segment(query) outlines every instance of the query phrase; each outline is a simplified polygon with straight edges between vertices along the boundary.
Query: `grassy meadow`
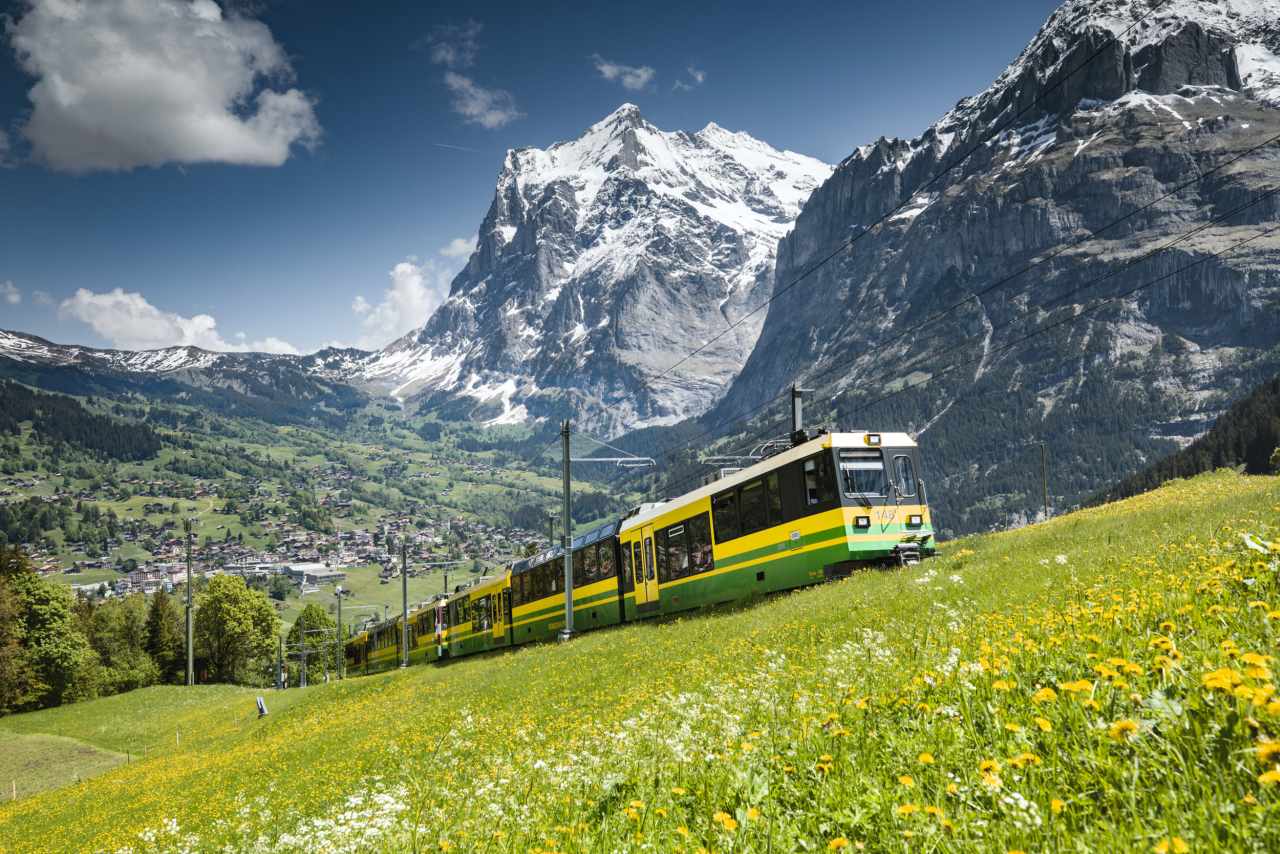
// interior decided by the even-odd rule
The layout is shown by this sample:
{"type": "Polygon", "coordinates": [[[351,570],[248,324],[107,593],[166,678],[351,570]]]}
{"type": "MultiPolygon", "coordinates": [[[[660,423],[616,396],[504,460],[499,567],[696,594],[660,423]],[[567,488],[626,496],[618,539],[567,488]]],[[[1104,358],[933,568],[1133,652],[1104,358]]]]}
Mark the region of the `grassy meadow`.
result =
{"type": "Polygon", "coordinates": [[[587,634],[569,643],[266,695],[271,715],[257,720],[251,690],[155,688],[72,707],[0,719],[0,732],[58,735],[117,752],[147,744],[147,755],[70,786],[0,805],[0,849],[8,851],[856,851],[1280,851],[1280,702],[1274,687],[1280,604],[1280,480],[1220,472],[1018,531],[959,540],[919,568],[863,572],[841,582],[679,619],[587,634]]]}

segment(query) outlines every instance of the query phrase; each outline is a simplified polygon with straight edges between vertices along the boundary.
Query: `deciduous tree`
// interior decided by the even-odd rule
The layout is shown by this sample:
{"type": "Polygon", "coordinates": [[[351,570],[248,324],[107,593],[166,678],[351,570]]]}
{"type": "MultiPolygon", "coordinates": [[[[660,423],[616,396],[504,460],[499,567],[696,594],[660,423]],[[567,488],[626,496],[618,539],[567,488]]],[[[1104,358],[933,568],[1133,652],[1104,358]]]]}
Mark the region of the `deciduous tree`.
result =
{"type": "Polygon", "coordinates": [[[211,679],[221,682],[257,682],[265,677],[265,665],[273,653],[278,630],[278,619],[267,597],[259,591],[250,590],[240,576],[216,575],[197,599],[194,627],[197,654],[206,661],[211,679]],[[264,665],[261,673],[257,672],[256,664],[264,665]]]}

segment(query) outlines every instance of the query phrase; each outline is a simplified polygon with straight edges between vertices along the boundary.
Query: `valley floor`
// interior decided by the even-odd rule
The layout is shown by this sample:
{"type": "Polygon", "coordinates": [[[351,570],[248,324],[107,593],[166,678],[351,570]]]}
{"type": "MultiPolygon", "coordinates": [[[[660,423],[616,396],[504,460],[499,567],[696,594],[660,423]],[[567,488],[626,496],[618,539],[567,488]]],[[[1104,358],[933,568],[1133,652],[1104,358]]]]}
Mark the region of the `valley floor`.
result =
{"type": "Polygon", "coordinates": [[[834,584],[682,619],[583,635],[571,643],[265,695],[272,714],[259,721],[250,690],[159,688],[0,721],[0,732],[65,736],[135,758],[86,781],[0,806],[0,850],[378,851],[877,850],[1280,850],[1280,707],[1272,679],[1280,617],[1280,480],[1219,472],[1027,529],[952,542],[936,560],[906,570],[867,572],[834,584]]]}

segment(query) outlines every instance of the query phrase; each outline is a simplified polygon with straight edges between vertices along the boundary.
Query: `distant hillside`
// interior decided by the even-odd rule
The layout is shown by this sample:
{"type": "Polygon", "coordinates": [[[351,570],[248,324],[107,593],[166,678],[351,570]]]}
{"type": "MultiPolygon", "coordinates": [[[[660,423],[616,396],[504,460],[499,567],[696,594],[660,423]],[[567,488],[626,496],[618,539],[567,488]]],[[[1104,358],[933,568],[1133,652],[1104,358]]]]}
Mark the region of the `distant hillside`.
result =
{"type": "Polygon", "coordinates": [[[1172,479],[1188,477],[1223,467],[1243,466],[1248,474],[1268,474],[1272,469],[1271,457],[1280,444],[1280,375],[1258,387],[1220,416],[1212,429],[1186,448],[1159,461],[1091,499],[1090,504],[1098,504],[1116,500],[1152,490],[1172,479]]]}

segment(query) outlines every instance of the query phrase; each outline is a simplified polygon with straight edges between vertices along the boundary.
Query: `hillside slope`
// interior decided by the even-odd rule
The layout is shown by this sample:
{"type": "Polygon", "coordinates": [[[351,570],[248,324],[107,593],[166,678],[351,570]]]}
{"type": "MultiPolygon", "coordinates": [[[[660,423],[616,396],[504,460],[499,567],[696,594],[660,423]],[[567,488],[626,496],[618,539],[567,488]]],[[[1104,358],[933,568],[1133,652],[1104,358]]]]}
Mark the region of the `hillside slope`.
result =
{"type": "MultiPolygon", "coordinates": [[[[910,570],[875,573],[734,609],[581,636],[572,643],[267,696],[272,715],[258,721],[247,693],[232,692],[178,715],[144,717],[153,744],[172,743],[176,725],[183,742],[80,785],[0,807],[0,848],[7,850],[410,850],[618,851],[702,847],[724,850],[896,849],[896,841],[943,850],[1180,850],[1275,850],[1280,843],[1277,755],[1267,744],[1280,734],[1280,709],[1269,680],[1280,593],[1275,521],[1280,505],[1280,480],[1220,472],[1027,529],[955,542],[943,557],[910,570]]],[[[83,737],[95,704],[83,704],[69,724],[66,711],[19,716],[11,725],[83,737]]]]}
{"type": "Polygon", "coordinates": [[[1098,495],[1091,503],[1096,504],[1128,497],[1154,488],[1174,478],[1189,477],[1219,468],[1242,466],[1248,474],[1270,473],[1273,467],[1272,457],[1280,447],[1280,375],[1256,388],[1219,417],[1210,430],[1186,448],[1163,459],[1098,495]]]}

